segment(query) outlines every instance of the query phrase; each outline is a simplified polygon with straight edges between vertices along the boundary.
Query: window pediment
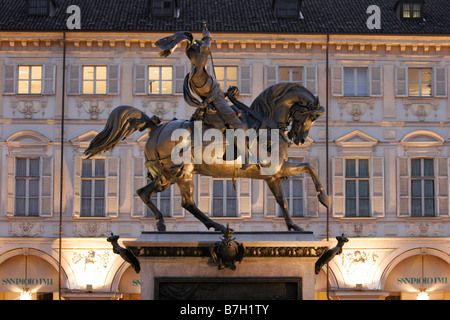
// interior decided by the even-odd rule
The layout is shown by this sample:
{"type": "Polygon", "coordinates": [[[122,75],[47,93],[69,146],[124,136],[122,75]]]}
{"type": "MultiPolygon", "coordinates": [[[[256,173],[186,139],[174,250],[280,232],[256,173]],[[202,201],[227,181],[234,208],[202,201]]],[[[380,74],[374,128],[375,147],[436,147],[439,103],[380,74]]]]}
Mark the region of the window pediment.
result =
{"type": "Polygon", "coordinates": [[[403,148],[404,152],[408,154],[423,154],[425,153],[429,155],[439,155],[442,149],[443,145],[445,141],[440,135],[434,132],[427,130],[416,130],[406,135],[401,139],[400,144],[403,148]]]}
{"type": "Polygon", "coordinates": [[[43,135],[37,132],[29,130],[23,130],[25,131],[20,131],[13,134],[9,137],[6,140],[10,154],[26,153],[29,154],[37,154],[41,155],[46,153],[48,145],[51,141],[43,135]]]}
{"type": "Polygon", "coordinates": [[[77,137],[70,140],[70,142],[72,145],[74,149],[74,153],[76,154],[80,154],[84,152],[84,151],[89,145],[92,140],[98,133],[97,131],[93,130],[90,131],[85,133],[77,137]]]}
{"type": "Polygon", "coordinates": [[[378,140],[367,134],[357,129],[335,140],[337,146],[340,153],[362,153],[366,154],[369,153],[373,153],[375,147],[378,142],[378,140]]]}

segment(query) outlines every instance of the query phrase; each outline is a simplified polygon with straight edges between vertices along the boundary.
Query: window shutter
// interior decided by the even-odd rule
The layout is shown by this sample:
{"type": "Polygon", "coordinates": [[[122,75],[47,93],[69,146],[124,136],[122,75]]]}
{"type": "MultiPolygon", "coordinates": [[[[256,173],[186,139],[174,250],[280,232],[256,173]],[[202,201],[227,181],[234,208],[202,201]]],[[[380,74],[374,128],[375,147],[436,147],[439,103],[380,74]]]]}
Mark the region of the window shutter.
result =
{"type": "Polygon", "coordinates": [[[449,217],[449,181],[448,176],[449,166],[448,157],[440,157],[436,160],[438,160],[438,164],[437,173],[438,173],[437,180],[437,216],[444,216],[449,217]]]}
{"type": "Polygon", "coordinates": [[[109,65],[108,68],[108,94],[114,95],[115,94],[119,94],[120,92],[120,65],[109,65]]]}
{"type": "Polygon", "coordinates": [[[199,176],[199,188],[198,186],[199,194],[199,203],[198,207],[202,212],[206,214],[210,214],[211,212],[211,178],[206,176],[199,176]]]}
{"type": "Polygon", "coordinates": [[[251,85],[252,67],[249,65],[239,66],[239,86],[240,94],[246,95],[250,95],[251,93],[251,89],[252,83],[251,85]]]}
{"type": "MultiPolygon", "coordinates": [[[[314,183],[310,175],[308,175],[304,174],[305,178],[304,181],[306,181],[307,199],[305,216],[310,217],[317,217],[318,215],[318,201],[316,188],[314,183]]],[[[310,157],[309,156],[308,161],[314,168],[317,168],[318,162],[318,158],[314,157],[310,157]]]]}
{"type": "Polygon", "coordinates": [[[81,178],[82,162],[82,158],[80,157],[76,157],[75,161],[75,165],[74,186],[74,204],[73,202],[74,210],[74,214],[75,218],[80,216],[81,204],[81,178]]]}
{"type": "Polygon", "coordinates": [[[306,82],[306,88],[309,90],[315,95],[317,94],[317,67],[315,66],[307,66],[305,69],[306,79],[305,84],[306,82]]]}
{"type": "Polygon", "coordinates": [[[16,66],[14,65],[5,65],[4,68],[4,83],[3,94],[6,94],[4,95],[10,94],[14,95],[16,92],[16,66]]]}
{"type": "Polygon", "coordinates": [[[401,97],[407,97],[408,95],[408,71],[407,67],[397,67],[396,70],[395,74],[396,92],[396,96],[401,97]]]}
{"type": "Polygon", "coordinates": [[[148,71],[148,67],[145,65],[134,65],[134,94],[139,95],[145,95],[147,92],[147,79],[148,79],[147,75],[148,71]]]}
{"type": "Polygon", "coordinates": [[[119,157],[107,157],[106,160],[106,174],[107,172],[106,181],[106,194],[105,192],[106,200],[106,215],[110,217],[117,217],[119,209],[119,157]]]}
{"type": "Polygon", "coordinates": [[[446,68],[434,68],[434,75],[435,91],[434,93],[435,97],[446,97],[447,95],[447,89],[446,72],[446,68]]]}
{"type": "Polygon", "coordinates": [[[332,66],[331,74],[332,84],[332,94],[335,96],[343,96],[343,78],[342,80],[343,74],[343,67],[341,66],[332,66]]]}
{"type": "Polygon", "coordinates": [[[147,184],[145,165],[145,157],[134,157],[133,160],[134,164],[133,165],[133,202],[132,217],[144,217],[146,210],[146,206],[137,194],[136,191],[143,187],[147,184]]]}
{"type": "Polygon", "coordinates": [[[373,96],[382,96],[382,67],[371,67],[370,70],[370,95],[373,96]]]}
{"type": "Polygon", "coordinates": [[[241,217],[250,217],[251,215],[251,179],[242,178],[240,179],[239,180],[239,213],[241,217]]]}
{"type": "Polygon", "coordinates": [[[40,215],[43,217],[51,217],[53,214],[53,201],[52,197],[53,193],[53,157],[41,157],[41,167],[40,192],[40,207],[41,205],[40,215]]]}
{"type": "Polygon", "coordinates": [[[344,157],[333,157],[333,169],[334,171],[333,176],[334,180],[333,187],[333,217],[344,217],[345,209],[345,172],[344,157]]]}
{"type": "Polygon", "coordinates": [[[277,217],[278,209],[279,207],[273,194],[270,189],[266,184],[265,186],[265,190],[266,194],[265,201],[265,215],[268,217],[277,217]]]}
{"type": "Polygon", "coordinates": [[[184,209],[181,205],[182,201],[181,193],[179,187],[175,185],[173,185],[169,188],[172,188],[172,207],[173,217],[183,217],[184,215],[184,209]]]}
{"type": "Polygon", "coordinates": [[[7,173],[8,173],[7,184],[7,206],[6,215],[9,216],[13,216],[14,214],[15,196],[15,157],[11,156],[7,157],[8,168],[7,173]]]}
{"type": "Polygon", "coordinates": [[[69,66],[68,67],[68,77],[69,81],[68,86],[68,92],[66,92],[70,95],[78,95],[80,94],[81,80],[82,75],[81,74],[81,66],[79,65],[71,65],[69,66]]]}
{"type": "Polygon", "coordinates": [[[371,208],[373,217],[383,217],[385,213],[384,196],[384,157],[373,157],[371,160],[371,173],[370,177],[371,185],[371,208]]]}
{"type": "Polygon", "coordinates": [[[44,65],[43,68],[43,88],[42,90],[43,94],[51,95],[55,94],[55,84],[56,66],[54,65],[44,65]]]}
{"type": "Polygon", "coordinates": [[[409,216],[411,211],[410,206],[411,201],[410,196],[411,181],[410,176],[410,159],[407,157],[399,157],[397,161],[397,165],[399,177],[398,188],[397,192],[398,196],[398,215],[402,217],[409,216]]]}
{"type": "Polygon", "coordinates": [[[179,65],[174,67],[174,93],[177,94],[183,94],[184,90],[184,81],[186,73],[185,70],[185,65],[179,65]]]}
{"type": "Polygon", "coordinates": [[[277,83],[277,66],[266,66],[265,68],[264,81],[265,81],[264,85],[265,89],[277,83]]]}

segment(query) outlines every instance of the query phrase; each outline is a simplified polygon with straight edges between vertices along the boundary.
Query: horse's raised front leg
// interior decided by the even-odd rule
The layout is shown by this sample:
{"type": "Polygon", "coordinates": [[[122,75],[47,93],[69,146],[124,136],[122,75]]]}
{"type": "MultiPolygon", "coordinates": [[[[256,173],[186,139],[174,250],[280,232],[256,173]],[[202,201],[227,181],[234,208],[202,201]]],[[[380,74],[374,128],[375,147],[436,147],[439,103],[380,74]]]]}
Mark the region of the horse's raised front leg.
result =
{"type": "Polygon", "coordinates": [[[320,182],[318,177],[317,172],[309,163],[305,163],[297,164],[293,163],[285,162],[280,170],[280,175],[285,176],[293,176],[301,174],[306,172],[310,175],[315,185],[316,190],[319,194],[318,195],[318,200],[327,208],[331,208],[331,200],[329,196],[325,193],[324,188],[320,182]]]}
{"type": "Polygon", "coordinates": [[[215,231],[222,231],[226,229],[225,226],[215,222],[205,215],[196,205],[194,201],[194,185],[193,180],[189,179],[185,180],[184,179],[176,182],[180,190],[182,198],[182,207],[189,211],[192,214],[200,221],[205,225],[207,229],[214,228],[215,231]]]}
{"type": "Polygon", "coordinates": [[[281,181],[282,180],[275,178],[266,180],[267,184],[274,196],[277,202],[281,208],[288,230],[292,229],[296,231],[303,231],[305,230],[294,223],[289,212],[287,203],[281,181]]]}
{"type": "MultiPolygon", "coordinates": [[[[160,190],[160,188],[156,187],[156,186],[153,180],[151,183],[137,190],[136,192],[141,199],[147,207],[151,210],[154,215],[157,222],[156,224],[158,232],[159,231],[166,231],[166,228],[163,215],[156,206],[155,206],[151,200],[151,198],[155,193],[160,192],[166,190],[160,190]]],[[[166,188],[167,189],[168,185],[166,188]]]]}

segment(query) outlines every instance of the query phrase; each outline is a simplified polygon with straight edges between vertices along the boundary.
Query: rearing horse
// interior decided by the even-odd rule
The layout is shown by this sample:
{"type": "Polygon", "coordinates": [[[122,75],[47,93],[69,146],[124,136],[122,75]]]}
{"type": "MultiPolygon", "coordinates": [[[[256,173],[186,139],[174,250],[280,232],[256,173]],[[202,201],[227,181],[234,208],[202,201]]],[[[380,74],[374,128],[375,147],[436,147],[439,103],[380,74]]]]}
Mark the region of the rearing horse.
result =
{"type": "MultiPolygon", "coordinates": [[[[314,122],[324,111],[316,97],[304,87],[295,83],[279,83],[264,90],[254,101],[248,110],[243,109],[243,119],[257,118],[257,128],[262,129],[280,131],[275,144],[278,150],[271,150],[268,146],[269,152],[278,151],[278,161],[276,167],[271,169],[272,175],[263,174],[261,165],[253,165],[245,170],[239,170],[234,161],[208,164],[204,162],[198,163],[180,163],[173,161],[172,154],[173,149],[179,142],[172,140],[172,133],[178,129],[184,129],[187,135],[194,136],[193,120],[174,120],[161,124],[157,117],[150,118],[138,109],[128,106],[121,106],[114,109],[111,113],[103,130],[91,142],[85,153],[89,158],[112,149],[121,141],[137,130],[149,130],[149,137],[145,147],[146,166],[149,172],[150,183],[139,189],[137,193],[144,203],[154,214],[158,231],[166,231],[163,215],[150,199],[155,193],[164,191],[173,184],[177,185],[181,191],[182,201],[182,207],[189,211],[209,229],[213,228],[217,231],[223,231],[225,227],[206,216],[196,205],[194,201],[194,184],[193,179],[195,174],[217,177],[230,178],[237,178],[241,177],[264,180],[267,184],[281,208],[288,230],[303,231],[291,218],[281,181],[287,177],[305,173],[310,175],[315,185],[319,201],[326,207],[330,207],[330,200],[318,178],[316,171],[309,163],[296,164],[288,162],[288,148],[291,144],[290,140],[297,145],[305,142],[310,129],[314,122]],[[287,138],[284,132],[290,126],[287,138]]],[[[231,101],[239,106],[238,102],[229,95],[231,101]]],[[[203,143],[204,147],[209,143],[203,143]]]]}

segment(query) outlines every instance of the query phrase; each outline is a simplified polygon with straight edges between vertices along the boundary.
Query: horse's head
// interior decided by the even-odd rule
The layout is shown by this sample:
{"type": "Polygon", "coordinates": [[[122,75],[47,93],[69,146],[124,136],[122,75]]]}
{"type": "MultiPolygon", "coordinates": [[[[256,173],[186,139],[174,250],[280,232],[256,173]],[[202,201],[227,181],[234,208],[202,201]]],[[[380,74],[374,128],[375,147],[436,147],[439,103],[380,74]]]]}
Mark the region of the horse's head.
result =
{"type": "Polygon", "coordinates": [[[291,128],[287,136],[296,144],[304,143],[315,120],[324,113],[324,108],[320,106],[319,100],[306,88],[297,83],[287,82],[274,84],[265,90],[255,99],[250,108],[257,112],[264,120],[262,128],[278,128],[284,130],[291,124],[291,128]]]}
{"type": "Polygon", "coordinates": [[[320,106],[320,103],[316,97],[315,100],[306,104],[296,103],[290,108],[289,121],[292,122],[291,129],[288,133],[288,137],[297,145],[304,143],[314,122],[323,114],[324,108],[320,106]]]}

